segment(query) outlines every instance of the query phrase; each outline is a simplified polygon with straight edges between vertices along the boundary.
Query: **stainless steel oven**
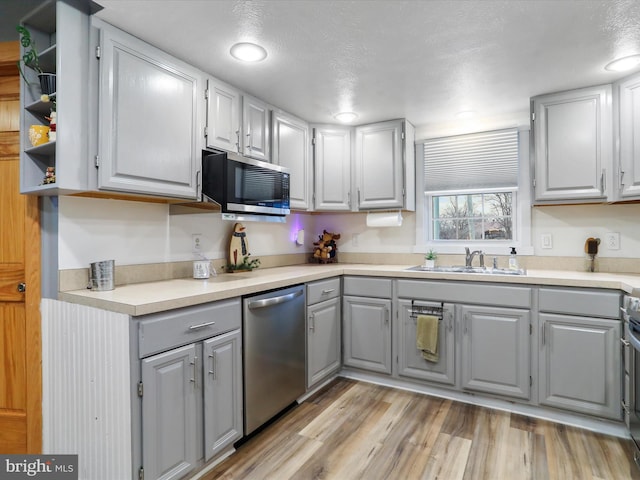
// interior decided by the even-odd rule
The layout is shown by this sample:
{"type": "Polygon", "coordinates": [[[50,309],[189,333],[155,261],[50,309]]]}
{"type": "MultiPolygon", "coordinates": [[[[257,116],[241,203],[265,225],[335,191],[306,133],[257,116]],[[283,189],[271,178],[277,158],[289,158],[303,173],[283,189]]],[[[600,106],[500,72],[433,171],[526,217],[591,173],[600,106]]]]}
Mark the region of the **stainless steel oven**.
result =
{"type": "Polygon", "coordinates": [[[624,298],[623,315],[625,323],[625,336],[623,340],[624,345],[625,385],[624,403],[625,421],[629,429],[631,438],[634,446],[634,461],[640,467],[640,298],[627,296],[624,298]]]}

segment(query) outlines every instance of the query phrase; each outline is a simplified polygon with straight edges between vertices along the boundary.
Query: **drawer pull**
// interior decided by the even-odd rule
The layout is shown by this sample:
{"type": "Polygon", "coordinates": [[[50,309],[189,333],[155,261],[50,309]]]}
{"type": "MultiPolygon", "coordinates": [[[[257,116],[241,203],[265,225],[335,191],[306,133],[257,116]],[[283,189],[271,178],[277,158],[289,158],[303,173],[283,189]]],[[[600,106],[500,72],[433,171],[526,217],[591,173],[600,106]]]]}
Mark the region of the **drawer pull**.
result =
{"type": "Polygon", "coordinates": [[[620,338],[620,341],[624,347],[628,347],[630,346],[630,342],[627,340],[623,338],[620,338]]]}
{"type": "Polygon", "coordinates": [[[189,330],[194,330],[202,328],[216,324],[215,323],[215,321],[210,321],[212,322],[208,322],[196,325],[193,325],[189,327],[189,330]]]}
{"type": "Polygon", "coordinates": [[[335,289],[325,289],[322,291],[322,295],[329,294],[335,291],[335,289]]]}

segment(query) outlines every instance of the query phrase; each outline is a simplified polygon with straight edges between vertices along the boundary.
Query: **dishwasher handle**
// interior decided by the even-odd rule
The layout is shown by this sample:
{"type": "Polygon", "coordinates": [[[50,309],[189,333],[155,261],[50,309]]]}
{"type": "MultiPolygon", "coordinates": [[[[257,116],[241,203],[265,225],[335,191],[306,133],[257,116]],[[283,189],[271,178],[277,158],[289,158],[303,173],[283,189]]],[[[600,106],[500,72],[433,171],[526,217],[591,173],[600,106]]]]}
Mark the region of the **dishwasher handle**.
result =
{"type": "Polygon", "coordinates": [[[303,290],[301,289],[294,292],[287,294],[275,297],[267,298],[259,300],[255,300],[248,303],[248,308],[251,309],[263,308],[288,302],[303,294],[303,290]]]}

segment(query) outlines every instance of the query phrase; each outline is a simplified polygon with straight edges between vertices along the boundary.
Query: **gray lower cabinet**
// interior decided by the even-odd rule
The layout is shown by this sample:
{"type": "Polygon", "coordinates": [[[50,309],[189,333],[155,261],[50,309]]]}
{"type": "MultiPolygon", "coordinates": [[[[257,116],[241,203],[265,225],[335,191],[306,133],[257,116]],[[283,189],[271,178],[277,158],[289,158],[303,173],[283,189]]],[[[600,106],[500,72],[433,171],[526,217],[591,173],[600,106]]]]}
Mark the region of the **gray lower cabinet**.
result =
{"type": "Polygon", "coordinates": [[[308,307],[307,312],[308,331],[307,338],[307,388],[311,387],[339,369],[341,362],[340,340],[341,318],[341,299],[337,297],[308,307]]]}
{"type": "Polygon", "coordinates": [[[240,329],[203,341],[203,358],[204,420],[205,462],[211,459],[234,441],[242,436],[242,363],[241,348],[242,338],[240,329]]]}
{"type": "Polygon", "coordinates": [[[541,348],[539,356],[539,403],[545,405],[618,420],[622,418],[621,407],[621,356],[620,343],[622,323],[618,320],[541,313],[539,317],[541,332],[541,348]]]}
{"type": "Polygon", "coordinates": [[[461,382],[462,388],[524,399],[529,399],[531,378],[530,343],[530,312],[526,310],[507,308],[461,305],[461,327],[462,331],[461,354],[462,365],[461,372],[461,382]]]}
{"type": "Polygon", "coordinates": [[[197,405],[196,345],[192,344],[147,358],[142,360],[142,380],[145,390],[142,400],[143,422],[143,452],[145,479],[179,479],[194,468],[198,457],[196,441],[197,405]]]}
{"type": "Polygon", "coordinates": [[[392,370],[391,339],[391,299],[348,296],[343,296],[344,347],[344,365],[382,373],[390,374],[392,370]]]}
{"type": "Polygon", "coordinates": [[[242,358],[241,311],[240,300],[236,298],[142,317],[137,326],[140,363],[140,380],[137,397],[141,397],[140,407],[142,452],[140,462],[140,470],[146,479],[178,480],[228,448],[243,435],[242,410],[243,403],[242,384],[242,358]]]}
{"type": "Polygon", "coordinates": [[[399,326],[397,347],[398,351],[398,374],[403,377],[429,381],[447,385],[455,386],[455,329],[454,306],[450,304],[445,304],[443,310],[443,317],[439,324],[438,335],[438,362],[432,362],[424,359],[421,352],[417,347],[417,320],[416,315],[412,315],[413,309],[418,310],[422,307],[441,307],[441,303],[427,302],[413,302],[401,299],[398,303],[399,326]]]}

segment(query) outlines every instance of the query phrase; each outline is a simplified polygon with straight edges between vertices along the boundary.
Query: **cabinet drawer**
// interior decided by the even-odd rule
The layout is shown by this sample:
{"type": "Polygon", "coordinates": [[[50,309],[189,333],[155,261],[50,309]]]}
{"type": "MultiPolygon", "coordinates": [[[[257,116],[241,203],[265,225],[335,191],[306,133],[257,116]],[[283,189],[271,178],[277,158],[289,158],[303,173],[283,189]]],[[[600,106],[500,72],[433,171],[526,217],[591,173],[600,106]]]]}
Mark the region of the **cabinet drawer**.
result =
{"type": "Polygon", "coordinates": [[[351,277],[345,277],[343,286],[344,290],[344,295],[360,296],[382,298],[391,298],[392,294],[392,280],[383,278],[351,277]]]}
{"type": "Polygon", "coordinates": [[[616,292],[597,290],[575,289],[561,289],[541,288],[539,291],[539,308],[540,312],[561,313],[576,315],[582,315],[591,317],[620,318],[621,294],[616,292]]]}
{"type": "Polygon", "coordinates": [[[307,305],[312,305],[319,302],[338,297],[340,296],[340,278],[332,278],[326,280],[318,281],[307,284],[307,305]]]}
{"type": "Polygon", "coordinates": [[[164,351],[174,347],[205,339],[241,327],[241,305],[239,297],[233,299],[166,312],[144,316],[139,323],[138,331],[139,337],[139,357],[143,358],[149,355],[164,351]]]}

